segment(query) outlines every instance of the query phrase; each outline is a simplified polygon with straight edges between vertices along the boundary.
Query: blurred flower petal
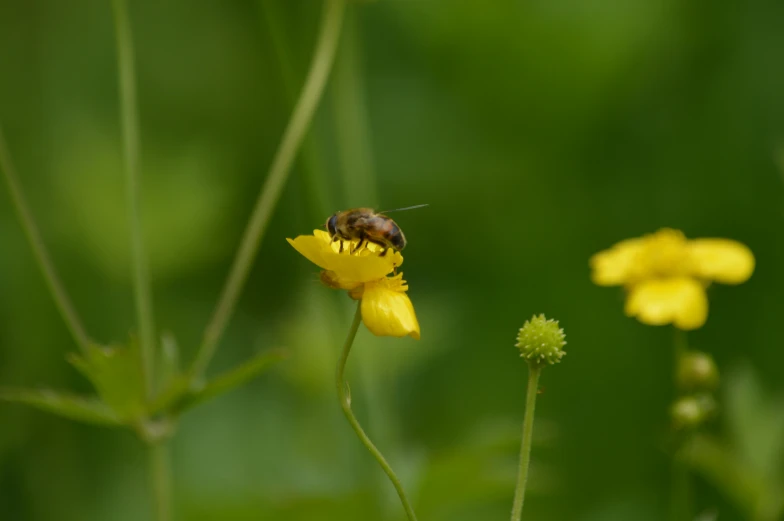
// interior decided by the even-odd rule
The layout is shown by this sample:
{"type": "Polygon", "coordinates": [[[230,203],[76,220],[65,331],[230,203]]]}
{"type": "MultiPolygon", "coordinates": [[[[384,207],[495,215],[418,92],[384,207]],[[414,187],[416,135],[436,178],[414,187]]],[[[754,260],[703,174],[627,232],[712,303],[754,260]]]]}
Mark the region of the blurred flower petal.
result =
{"type": "Polygon", "coordinates": [[[706,322],[708,307],[708,302],[704,287],[696,280],[685,277],[646,281],[634,286],[629,292],[626,304],[626,314],[635,317],[642,322],[649,325],[662,325],[671,323],[680,329],[689,330],[701,327],[706,322]]]}
{"type": "Polygon", "coordinates": [[[690,251],[695,275],[701,278],[713,280],[727,284],[738,284],[746,281],[754,271],[755,259],[750,249],[741,243],[727,239],[697,239],[690,242],[690,251]]]}
{"type": "Polygon", "coordinates": [[[589,262],[592,269],[592,279],[595,284],[603,286],[622,285],[628,281],[634,271],[636,261],[644,247],[644,239],[636,238],[622,241],[616,244],[609,249],[600,252],[592,256],[589,262]]]}

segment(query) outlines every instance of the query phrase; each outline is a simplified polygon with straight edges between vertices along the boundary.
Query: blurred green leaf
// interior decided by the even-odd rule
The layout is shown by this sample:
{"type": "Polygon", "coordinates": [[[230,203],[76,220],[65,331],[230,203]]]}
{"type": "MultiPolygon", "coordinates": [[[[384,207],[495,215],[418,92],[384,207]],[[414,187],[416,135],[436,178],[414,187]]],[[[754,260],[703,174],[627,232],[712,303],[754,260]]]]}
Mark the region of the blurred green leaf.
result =
{"type": "Polygon", "coordinates": [[[127,347],[106,347],[91,345],[85,355],[71,354],[68,360],[87,378],[91,381],[102,400],[122,419],[129,420],[142,417],[145,413],[145,392],[137,342],[131,338],[127,347]]]}
{"type": "Polygon", "coordinates": [[[287,352],[281,348],[261,353],[235,368],[226,372],[207,383],[201,388],[189,394],[178,404],[177,409],[183,411],[212,398],[230,391],[252,380],[273,364],[282,360],[287,357],[287,352]]]}
{"type": "Polygon", "coordinates": [[[759,382],[758,377],[750,366],[746,365],[739,368],[735,373],[730,375],[727,381],[727,391],[724,398],[726,405],[726,416],[729,429],[740,458],[751,466],[757,473],[768,478],[775,478],[781,474],[784,460],[784,401],[779,397],[768,397],[759,382]]]}
{"type": "Polygon", "coordinates": [[[0,400],[8,402],[25,404],[66,418],[87,423],[108,426],[120,426],[124,423],[108,406],[96,398],[75,395],[57,391],[43,389],[39,390],[31,389],[0,389],[0,400]]]}
{"type": "Polygon", "coordinates": [[[148,414],[160,413],[168,409],[179,413],[221,394],[228,392],[248,382],[259,375],[271,365],[287,357],[287,352],[281,349],[261,353],[235,368],[219,376],[195,390],[191,388],[191,380],[187,374],[180,374],[170,379],[164,391],[159,394],[148,407],[148,414]]]}
{"type": "MultiPolygon", "coordinates": [[[[430,458],[420,478],[420,487],[417,492],[418,500],[417,511],[424,517],[432,519],[452,519],[459,513],[465,511],[470,507],[492,501],[510,499],[514,489],[518,463],[521,426],[519,422],[497,419],[486,421],[453,448],[442,452],[430,458]]],[[[534,464],[531,473],[536,478],[529,481],[528,491],[533,494],[546,494],[556,489],[558,480],[551,469],[534,464]]],[[[543,441],[538,435],[535,444],[547,443],[554,428],[544,420],[542,425],[548,432],[543,441]]]]}
{"type": "Polygon", "coordinates": [[[685,459],[691,467],[696,470],[721,491],[728,498],[748,512],[752,510],[762,494],[765,487],[764,483],[738,460],[734,455],[732,449],[713,437],[702,434],[696,434],[687,441],[679,455],[685,459]]]}
{"type": "Polygon", "coordinates": [[[769,397],[760,384],[757,376],[750,366],[743,366],[730,375],[727,380],[725,397],[727,422],[730,438],[726,442],[707,435],[695,435],[688,440],[679,455],[741,508],[752,519],[764,521],[777,521],[784,513],[784,464],[784,408],[779,397],[769,397]]]}

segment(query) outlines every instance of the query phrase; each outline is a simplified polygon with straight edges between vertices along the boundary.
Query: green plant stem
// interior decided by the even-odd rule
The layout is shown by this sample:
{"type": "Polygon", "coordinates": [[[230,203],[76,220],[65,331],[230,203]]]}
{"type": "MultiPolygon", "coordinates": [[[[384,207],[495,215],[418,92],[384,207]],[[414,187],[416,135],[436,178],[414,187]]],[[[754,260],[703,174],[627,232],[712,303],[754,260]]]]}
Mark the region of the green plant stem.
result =
{"type": "MultiPolygon", "coordinates": [[[[324,157],[312,134],[304,136],[299,153],[299,164],[303,182],[302,187],[303,196],[306,203],[303,207],[304,213],[307,219],[313,222],[319,222],[335,210],[329,203],[329,185],[332,181],[324,173],[326,169],[324,157]]],[[[261,15],[264,20],[264,30],[269,33],[271,46],[275,53],[281,70],[281,77],[287,100],[292,110],[296,104],[300,80],[294,66],[295,60],[285,30],[284,3],[266,0],[258,0],[261,15]]]]}
{"type": "Polygon", "coordinates": [[[214,313],[205,330],[203,339],[191,369],[191,377],[197,379],[203,374],[215,352],[221,336],[234,309],[255,257],[270,218],[282,191],[299,147],[309,127],[324,90],[334,59],[340,36],[346,0],[326,0],[314,56],[304,86],[285,131],[248,223],[214,313]]]}
{"type": "MultiPolygon", "coordinates": [[[[672,457],[671,468],[671,513],[671,521],[688,521],[692,519],[691,510],[691,482],[688,464],[682,460],[678,453],[684,440],[680,440],[672,457]]],[[[688,353],[688,340],[684,331],[674,327],[673,350],[673,382],[677,382],[673,393],[674,399],[678,400],[679,392],[677,385],[678,367],[681,359],[688,353]]]]}
{"type": "Polygon", "coordinates": [[[31,247],[36,261],[43,275],[56,306],[77,346],[86,354],[91,341],[59,278],[41,236],[38,228],[26,201],[1,128],[0,129],[0,168],[6,181],[15,210],[31,247]]]}
{"type": "Polygon", "coordinates": [[[349,423],[362,443],[376,460],[391,481],[397,492],[409,521],[416,521],[415,513],[407,497],[400,481],[382,454],[371,441],[360,425],[351,408],[351,399],[348,384],[344,378],[345,368],[350,351],[361,322],[361,303],[358,302],[354,318],[337,365],[336,384],[340,405],[349,423]]]}
{"type": "Polygon", "coordinates": [[[541,367],[533,363],[529,363],[529,376],[527,389],[526,404],[522,435],[521,449],[517,482],[514,498],[511,521],[520,521],[523,507],[530,460],[536,399],[538,394],[538,383],[541,371],[541,367]]]}
{"type": "Polygon", "coordinates": [[[171,513],[172,509],[171,501],[172,495],[172,477],[170,455],[167,443],[164,441],[150,444],[149,449],[150,465],[152,490],[155,502],[154,506],[157,521],[171,521],[172,517],[171,513]]]}
{"type": "Polygon", "coordinates": [[[140,145],[133,43],[126,0],[113,0],[113,7],[116,30],[120,107],[128,213],[133,264],[133,276],[134,294],[139,331],[142,368],[148,397],[152,395],[154,386],[153,382],[155,350],[155,332],[151,287],[145,251],[140,203],[141,182],[139,168],[140,145]]]}
{"type": "Polygon", "coordinates": [[[686,334],[686,332],[677,328],[674,328],[674,345],[673,343],[674,351],[674,375],[677,375],[677,369],[681,358],[687,354],[688,348],[688,340],[686,334]]]}
{"type": "Polygon", "coordinates": [[[691,488],[689,470],[686,462],[681,460],[677,454],[673,456],[671,467],[671,517],[672,521],[688,521],[692,519],[690,512],[691,488]]]}

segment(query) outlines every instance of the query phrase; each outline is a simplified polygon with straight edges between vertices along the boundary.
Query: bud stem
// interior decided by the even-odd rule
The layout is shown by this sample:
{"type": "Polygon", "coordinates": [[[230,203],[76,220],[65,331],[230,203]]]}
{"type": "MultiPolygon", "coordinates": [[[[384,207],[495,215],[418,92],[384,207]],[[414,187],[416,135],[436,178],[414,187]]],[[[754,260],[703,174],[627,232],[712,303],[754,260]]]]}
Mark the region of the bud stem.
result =
{"type": "Polygon", "coordinates": [[[511,521],[520,521],[522,512],[527,481],[532,441],[535,406],[538,392],[538,383],[542,367],[535,360],[529,363],[529,376],[527,390],[526,405],[522,436],[521,450],[517,482],[514,499],[511,521]]]}
{"type": "MultiPolygon", "coordinates": [[[[686,521],[691,519],[691,482],[689,470],[686,463],[679,456],[677,448],[672,457],[671,468],[671,521],[686,521]]],[[[680,361],[688,351],[688,340],[685,331],[674,327],[674,342],[673,381],[677,382],[677,374],[680,361]]],[[[678,392],[676,388],[675,397],[677,398],[678,392]]]]}
{"type": "Polygon", "coordinates": [[[382,454],[371,441],[360,425],[351,408],[351,396],[347,391],[348,385],[344,377],[345,368],[350,351],[362,320],[361,311],[361,299],[357,304],[355,315],[341,354],[338,363],[336,375],[336,384],[340,405],[349,423],[362,443],[376,460],[390,479],[398,494],[409,521],[416,521],[415,513],[404,491],[402,484],[382,454]]]}

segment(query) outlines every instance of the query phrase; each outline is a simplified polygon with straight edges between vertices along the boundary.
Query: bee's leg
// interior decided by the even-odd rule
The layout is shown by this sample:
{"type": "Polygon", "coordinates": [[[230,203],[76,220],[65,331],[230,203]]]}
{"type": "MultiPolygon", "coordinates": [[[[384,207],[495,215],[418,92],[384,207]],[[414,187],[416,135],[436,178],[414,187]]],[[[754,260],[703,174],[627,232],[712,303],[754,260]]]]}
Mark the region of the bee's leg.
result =
{"type": "Polygon", "coordinates": [[[357,246],[354,250],[354,254],[360,251],[364,248],[366,249],[367,248],[368,240],[366,239],[361,239],[357,246]]]}
{"type": "Polygon", "coordinates": [[[340,240],[339,245],[339,253],[341,253],[343,252],[344,244],[342,240],[340,240]]]}
{"type": "Polygon", "coordinates": [[[365,234],[361,233],[356,237],[359,241],[354,249],[350,249],[350,253],[355,253],[360,250],[366,240],[365,234]]]}

